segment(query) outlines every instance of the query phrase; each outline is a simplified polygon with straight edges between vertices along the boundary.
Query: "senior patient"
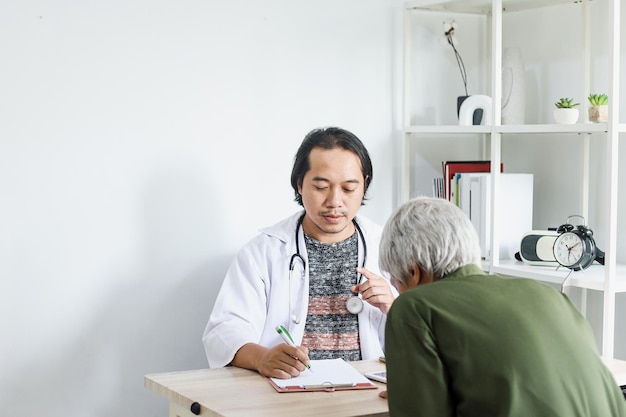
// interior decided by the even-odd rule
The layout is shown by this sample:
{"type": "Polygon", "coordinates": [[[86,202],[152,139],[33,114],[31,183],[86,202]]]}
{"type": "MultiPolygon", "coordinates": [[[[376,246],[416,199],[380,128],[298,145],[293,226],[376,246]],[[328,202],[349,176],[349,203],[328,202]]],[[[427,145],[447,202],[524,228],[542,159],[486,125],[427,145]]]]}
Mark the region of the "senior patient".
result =
{"type": "Polygon", "coordinates": [[[390,273],[392,283],[401,294],[389,310],[385,332],[388,379],[387,394],[391,416],[603,416],[626,416],[626,402],[612,375],[602,362],[589,324],[565,295],[542,283],[527,279],[509,279],[484,273],[479,266],[480,253],[478,239],[472,224],[460,209],[445,199],[417,198],[406,203],[393,213],[384,228],[380,249],[380,267],[390,273]]]}

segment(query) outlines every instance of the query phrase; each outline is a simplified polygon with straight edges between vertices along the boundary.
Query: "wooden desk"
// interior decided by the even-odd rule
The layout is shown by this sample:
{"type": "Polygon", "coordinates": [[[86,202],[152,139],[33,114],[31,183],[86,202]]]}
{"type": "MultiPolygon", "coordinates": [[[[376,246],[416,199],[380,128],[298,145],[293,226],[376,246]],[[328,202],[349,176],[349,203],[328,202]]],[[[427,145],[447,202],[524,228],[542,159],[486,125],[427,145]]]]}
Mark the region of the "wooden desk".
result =
{"type": "MultiPolygon", "coordinates": [[[[385,388],[385,384],[374,382],[380,389],[355,390],[328,392],[278,393],[266,379],[256,372],[234,367],[221,368],[146,375],[144,379],[145,387],[168,399],[170,403],[170,417],[196,417],[190,410],[193,403],[199,403],[200,416],[248,417],[253,415],[257,417],[269,416],[274,417],[289,416],[315,417],[324,416],[389,416],[387,400],[378,397],[379,392],[385,388]]],[[[384,369],[385,365],[376,360],[351,362],[360,373],[384,369]]]]}

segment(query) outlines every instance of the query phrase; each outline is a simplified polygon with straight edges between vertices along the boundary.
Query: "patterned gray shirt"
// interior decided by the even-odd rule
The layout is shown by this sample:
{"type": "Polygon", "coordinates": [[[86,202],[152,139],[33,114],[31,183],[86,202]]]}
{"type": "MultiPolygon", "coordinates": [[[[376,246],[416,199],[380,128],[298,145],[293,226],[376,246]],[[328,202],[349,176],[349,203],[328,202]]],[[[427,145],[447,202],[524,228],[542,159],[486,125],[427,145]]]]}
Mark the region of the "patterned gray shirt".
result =
{"type": "Polygon", "coordinates": [[[352,296],[351,287],[357,283],[358,276],[356,269],[358,262],[358,240],[356,231],[352,236],[344,241],[330,244],[320,242],[305,234],[305,240],[308,257],[310,284],[309,293],[309,304],[304,332],[303,345],[309,349],[309,359],[325,359],[342,358],[347,361],[361,360],[360,345],[358,327],[358,315],[352,314],[347,310],[346,301],[352,296]]]}

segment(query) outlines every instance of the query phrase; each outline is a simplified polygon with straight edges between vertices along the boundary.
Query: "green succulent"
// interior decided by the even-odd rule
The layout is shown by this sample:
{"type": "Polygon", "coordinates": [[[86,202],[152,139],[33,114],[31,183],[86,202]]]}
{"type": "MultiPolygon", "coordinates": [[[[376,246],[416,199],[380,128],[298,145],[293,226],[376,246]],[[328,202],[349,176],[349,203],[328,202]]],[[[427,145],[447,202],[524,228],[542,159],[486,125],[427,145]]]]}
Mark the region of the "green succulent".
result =
{"type": "Polygon", "coordinates": [[[573,103],[574,99],[572,98],[560,98],[560,100],[554,104],[558,108],[572,108],[579,105],[581,103],[573,103]]]}
{"type": "Polygon", "coordinates": [[[588,97],[589,102],[594,106],[607,105],[608,101],[608,95],[606,94],[590,94],[588,97]]]}

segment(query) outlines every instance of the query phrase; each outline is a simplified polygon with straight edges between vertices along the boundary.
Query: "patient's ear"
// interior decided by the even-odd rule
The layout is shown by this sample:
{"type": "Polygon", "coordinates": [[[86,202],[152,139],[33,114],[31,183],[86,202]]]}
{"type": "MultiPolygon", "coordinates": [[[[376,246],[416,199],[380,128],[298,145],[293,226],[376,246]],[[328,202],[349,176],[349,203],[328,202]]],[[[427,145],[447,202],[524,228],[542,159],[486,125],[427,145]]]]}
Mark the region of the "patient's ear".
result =
{"type": "Polygon", "coordinates": [[[408,285],[412,288],[416,287],[416,286],[425,284],[433,282],[432,276],[425,271],[416,264],[414,262],[412,269],[412,275],[408,281],[408,285]]]}
{"type": "Polygon", "coordinates": [[[410,288],[414,288],[418,285],[419,285],[422,273],[421,274],[421,269],[414,263],[410,271],[410,275],[408,280],[407,281],[407,286],[410,288]]]}

